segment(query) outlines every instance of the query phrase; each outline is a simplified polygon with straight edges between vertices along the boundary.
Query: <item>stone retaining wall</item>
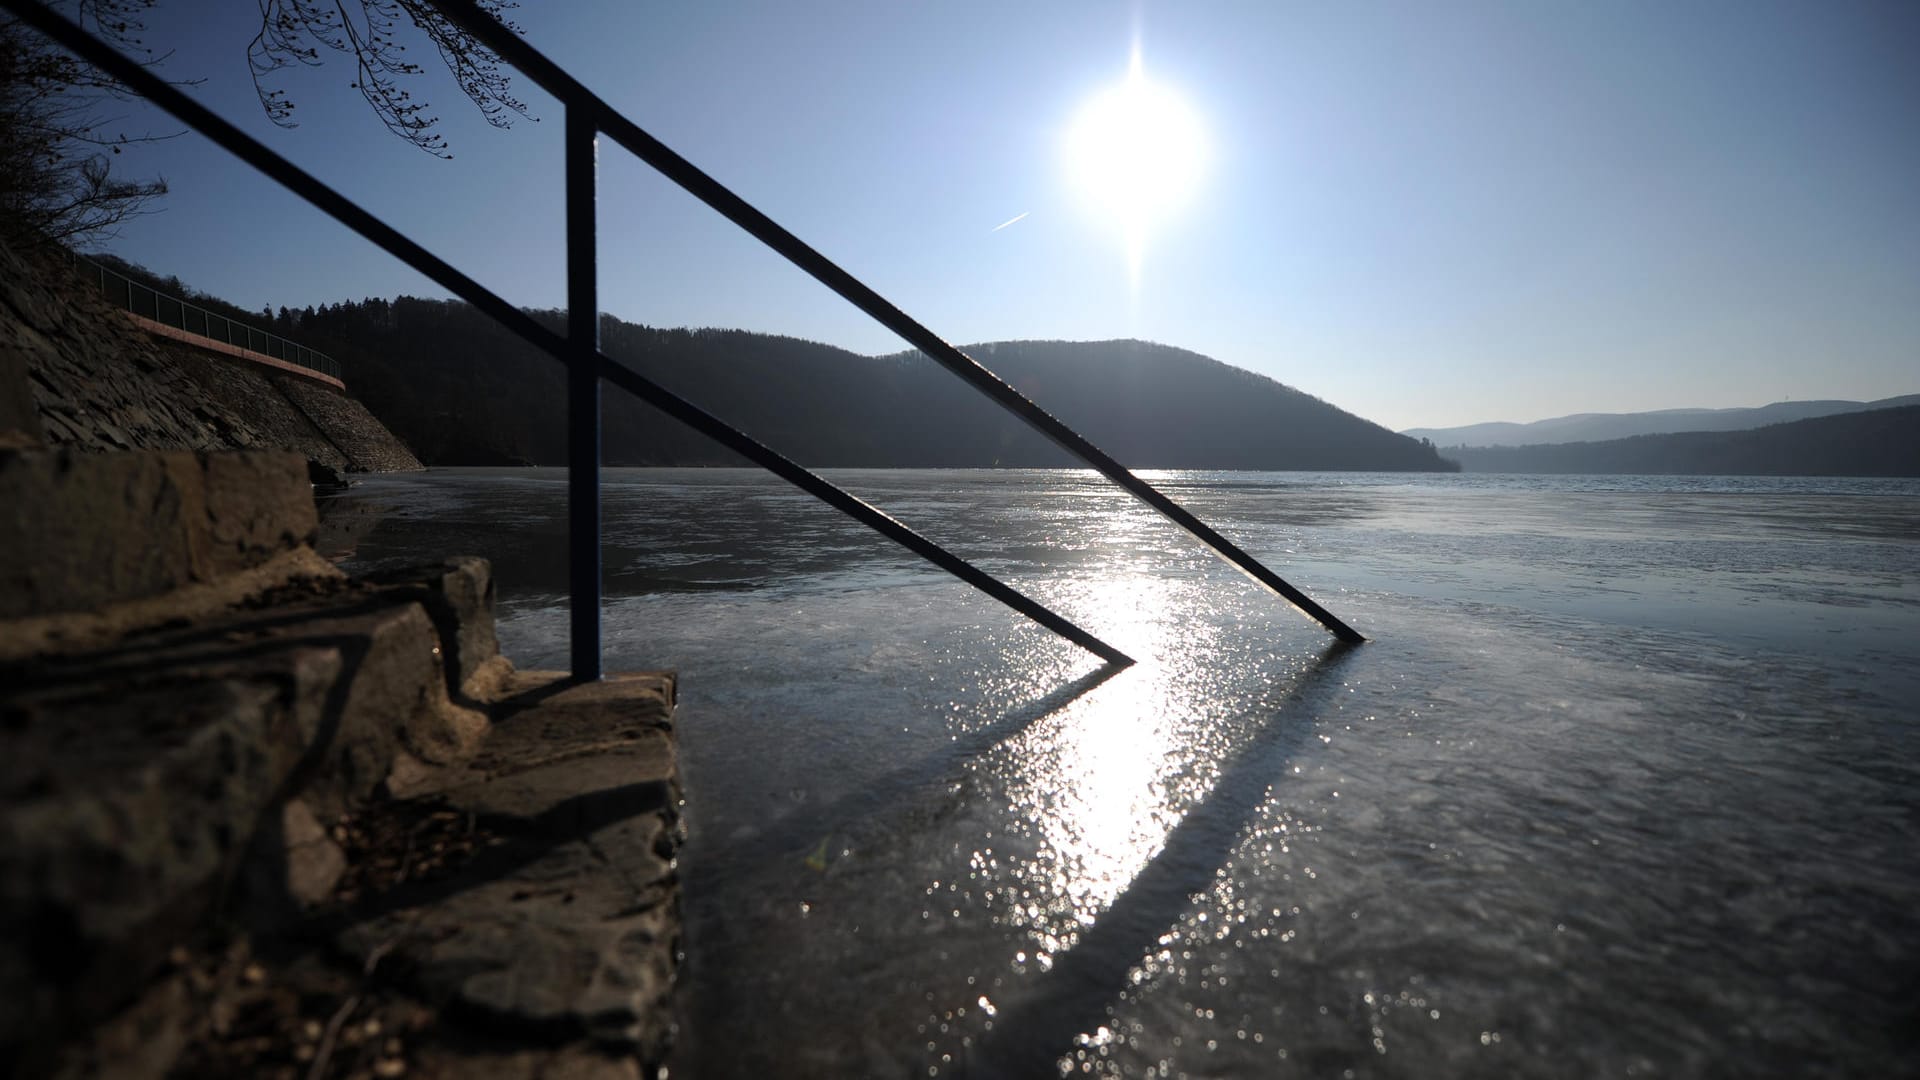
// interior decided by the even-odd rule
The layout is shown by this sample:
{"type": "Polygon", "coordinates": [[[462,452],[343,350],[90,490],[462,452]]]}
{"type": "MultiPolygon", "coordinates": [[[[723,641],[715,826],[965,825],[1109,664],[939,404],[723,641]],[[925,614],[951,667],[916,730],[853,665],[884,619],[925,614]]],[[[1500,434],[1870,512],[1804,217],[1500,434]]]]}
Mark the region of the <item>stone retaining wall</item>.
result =
{"type": "Polygon", "coordinates": [[[415,456],[357,401],[300,375],[276,371],[149,336],[58,259],[21,256],[0,246],[0,372],[24,371],[43,438],[49,443],[97,451],[140,449],[288,449],[333,472],[404,471],[423,468],[415,456]]]}
{"type": "Polygon", "coordinates": [[[275,374],[270,377],[288,401],[329,437],[332,444],[344,454],[356,470],[379,472],[420,470],[424,466],[407,447],[403,444],[355,398],[300,376],[275,374]]]}

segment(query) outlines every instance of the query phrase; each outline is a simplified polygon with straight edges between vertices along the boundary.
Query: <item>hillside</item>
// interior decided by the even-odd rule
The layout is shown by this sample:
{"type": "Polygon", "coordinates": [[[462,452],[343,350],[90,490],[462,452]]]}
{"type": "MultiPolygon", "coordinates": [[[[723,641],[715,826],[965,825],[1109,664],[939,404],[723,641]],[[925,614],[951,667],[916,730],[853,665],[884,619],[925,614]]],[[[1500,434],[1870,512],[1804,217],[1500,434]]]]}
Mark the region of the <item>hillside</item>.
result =
{"type": "MultiPolygon", "coordinates": [[[[730,330],[661,330],[606,317],[602,323],[603,349],[612,356],[809,466],[1066,466],[1073,460],[918,352],[871,357],[803,340],[730,330]]],[[[1285,469],[1450,470],[1433,449],[1264,377],[1183,350],[1133,341],[1095,343],[1005,342],[969,348],[981,361],[1130,467],[1285,469]]],[[[347,381],[384,421],[434,464],[562,464],[564,381],[561,367],[463,303],[400,298],[283,313],[274,329],[329,353],[342,363],[347,381]]],[[[604,452],[608,463],[635,465],[740,464],[739,459],[611,387],[605,393],[604,452]]],[[[535,313],[559,330],[560,312],[535,313]]]]}
{"type": "Polygon", "coordinates": [[[32,440],[98,452],[139,449],[227,450],[272,448],[295,451],[306,457],[315,480],[337,481],[342,473],[419,469],[421,464],[353,395],[299,375],[156,336],[138,328],[92,281],[76,275],[70,259],[44,251],[24,254],[0,246],[0,342],[6,343],[4,364],[0,364],[0,395],[15,400],[4,410],[32,440]]]}
{"type": "Polygon", "coordinates": [[[1498,422],[1447,428],[1414,428],[1401,432],[1413,438],[1425,438],[1442,447],[1492,447],[1604,441],[1644,435],[1700,431],[1725,431],[1744,430],[1824,416],[1920,404],[1920,394],[1864,402],[1841,400],[1784,401],[1754,408],[1684,408],[1635,413],[1581,413],[1522,424],[1498,422]]]}
{"type": "Polygon", "coordinates": [[[1520,447],[1458,448],[1447,451],[1469,472],[1693,475],[1866,476],[1920,476],[1920,404],[1900,407],[1838,414],[1744,431],[1650,435],[1618,440],[1520,447]]]}

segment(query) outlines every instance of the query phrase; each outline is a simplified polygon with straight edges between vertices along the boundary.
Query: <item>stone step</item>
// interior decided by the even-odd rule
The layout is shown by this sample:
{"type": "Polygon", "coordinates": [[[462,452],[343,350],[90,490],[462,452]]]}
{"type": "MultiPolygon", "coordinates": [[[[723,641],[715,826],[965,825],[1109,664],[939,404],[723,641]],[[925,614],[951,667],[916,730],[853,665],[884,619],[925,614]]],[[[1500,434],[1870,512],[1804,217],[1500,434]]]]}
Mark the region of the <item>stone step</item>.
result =
{"type": "MultiPolygon", "coordinates": [[[[411,986],[437,1009],[558,1047],[576,1044],[650,1067],[664,1062],[670,1037],[668,1002],[680,949],[676,854],[682,837],[680,784],[671,730],[674,681],[667,673],[620,676],[576,686],[555,672],[516,675],[498,707],[499,723],[470,767],[445,771],[442,788],[411,803],[414,817],[426,806],[485,830],[487,848],[448,876],[360,893],[334,939],[338,947],[367,962],[380,955],[412,972],[411,986]]],[[[458,1038],[444,1039],[436,1052],[468,1075],[495,1076],[458,1038]]]]}
{"type": "Polygon", "coordinates": [[[677,851],[683,837],[680,784],[672,734],[674,679],[670,674],[629,675],[578,686],[559,673],[527,672],[504,679],[492,707],[496,723],[471,761],[423,771],[413,797],[370,802],[324,828],[310,819],[289,844],[334,852],[329,890],[282,934],[219,950],[175,954],[171,970],[64,1062],[75,1075],[312,1075],[321,1057],[331,1066],[317,1074],[528,1080],[629,1080],[661,1074],[673,1034],[670,1001],[680,956],[677,851]],[[127,1065],[157,1060],[165,1065],[141,1074],[127,1065]]]}
{"type": "Polygon", "coordinates": [[[470,558],[354,581],[312,551],[316,520],[303,460],[293,454],[105,454],[0,449],[0,1002],[0,1075],[406,1075],[528,1079],[650,1076],[663,1066],[671,1033],[669,998],[678,962],[680,791],[672,728],[674,677],[649,673],[578,685],[558,673],[516,673],[497,650],[490,567],[470,558]]]}
{"type": "Polygon", "coordinates": [[[218,611],[140,631],[91,648],[44,651],[0,665],[0,926],[0,998],[16,1004],[0,1015],[0,1062],[98,1020],[162,967],[171,946],[202,934],[217,911],[251,927],[283,918],[322,898],[334,883],[313,873],[316,856],[288,848],[297,835],[367,803],[396,771],[415,773],[472,757],[488,727],[484,697],[506,670],[492,641],[489,570],[483,560],[468,560],[381,583],[353,583],[339,577],[288,581],[218,611]]]}

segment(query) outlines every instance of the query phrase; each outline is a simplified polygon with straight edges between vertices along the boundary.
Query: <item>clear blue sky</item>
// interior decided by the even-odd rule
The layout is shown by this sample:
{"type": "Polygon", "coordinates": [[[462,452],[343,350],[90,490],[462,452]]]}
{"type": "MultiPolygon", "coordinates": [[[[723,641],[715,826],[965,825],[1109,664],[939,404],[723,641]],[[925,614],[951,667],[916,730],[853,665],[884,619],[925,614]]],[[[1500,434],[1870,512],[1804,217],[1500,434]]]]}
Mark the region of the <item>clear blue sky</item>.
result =
{"type": "MultiPolygon", "coordinates": [[[[1276,378],[1392,428],[1535,419],[1572,412],[1760,404],[1788,397],[1872,398],[1920,391],[1920,4],[1794,0],[1219,3],[591,3],[527,0],[517,15],[530,40],[651,131],[950,340],[1145,338],[1192,349],[1276,378]],[[1121,227],[1071,182],[1067,132],[1088,100],[1125,79],[1136,40],[1147,78],[1183,99],[1204,130],[1204,162],[1186,200],[1156,222],[1132,275],[1121,227]]],[[[456,158],[440,162],[387,135],[353,91],[344,61],[281,81],[298,103],[298,130],[272,128],[255,103],[245,64],[253,6],[164,0],[148,38],[177,52],[165,68],[220,111],[520,305],[563,304],[558,104],[519,82],[539,121],[493,131],[433,65],[415,88],[442,118],[456,158]]],[[[441,291],[193,135],[129,155],[126,166],[170,181],[164,212],[129,224],[105,248],[250,307],[441,291]]],[[[613,147],[602,146],[602,305],[623,318],[656,325],[734,326],[822,340],[867,353],[896,352],[900,342],[613,147]]]]}

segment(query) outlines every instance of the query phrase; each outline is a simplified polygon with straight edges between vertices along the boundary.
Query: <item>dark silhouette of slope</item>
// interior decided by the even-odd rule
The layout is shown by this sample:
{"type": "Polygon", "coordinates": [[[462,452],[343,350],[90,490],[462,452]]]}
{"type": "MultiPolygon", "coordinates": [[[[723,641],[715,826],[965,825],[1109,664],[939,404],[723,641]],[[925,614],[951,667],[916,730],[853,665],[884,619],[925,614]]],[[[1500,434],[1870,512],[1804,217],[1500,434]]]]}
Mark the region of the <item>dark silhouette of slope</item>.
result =
{"type": "Polygon", "coordinates": [[[1854,476],[1920,476],[1920,404],[1900,407],[1838,414],[1744,431],[1675,433],[1598,442],[1515,447],[1457,448],[1446,451],[1471,472],[1702,475],[1854,476]]]}
{"type": "Polygon", "coordinates": [[[1784,401],[1753,408],[1683,408],[1634,413],[1583,413],[1526,423],[1485,423],[1449,428],[1413,428],[1402,432],[1410,437],[1427,439],[1443,447],[1486,447],[1605,441],[1641,435],[1704,431],[1729,431],[1754,429],[1770,425],[1837,414],[1920,404],[1920,394],[1864,402],[1841,400],[1784,401]]]}
{"type": "MultiPolygon", "coordinates": [[[[971,347],[969,353],[1130,466],[1236,469],[1449,469],[1431,447],[1395,434],[1281,383],[1189,351],[1134,341],[1094,343],[1010,342],[971,347]]],[[[1000,419],[1008,443],[1020,429],[1010,416],[1000,419]]],[[[1050,457],[1034,464],[1067,464],[1065,457],[1050,457]]]]}
{"type": "MultiPolygon", "coordinates": [[[[918,352],[871,358],[809,341],[733,330],[655,329],[604,317],[601,342],[606,353],[804,464],[817,467],[1064,466],[1078,463],[918,352]]],[[[1090,343],[1012,342],[971,347],[968,352],[1132,468],[1451,470],[1435,450],[1269,379],[1184,350],[1134,341],[1090,343]]],[[[433,464],[561,464],[564,460],[562,368],[463,303],[399,298],[283,313],[275,328],[332,354],[363,401],[433,464]]],[[[608,463],[636,465],[741,465],[741,460],[611,387],[605,393],[604,452],[608,463]]],[[[561,330],[563,313],[542,311],[535,316],[561,330]]]]}

